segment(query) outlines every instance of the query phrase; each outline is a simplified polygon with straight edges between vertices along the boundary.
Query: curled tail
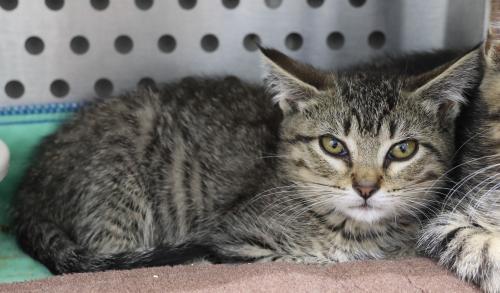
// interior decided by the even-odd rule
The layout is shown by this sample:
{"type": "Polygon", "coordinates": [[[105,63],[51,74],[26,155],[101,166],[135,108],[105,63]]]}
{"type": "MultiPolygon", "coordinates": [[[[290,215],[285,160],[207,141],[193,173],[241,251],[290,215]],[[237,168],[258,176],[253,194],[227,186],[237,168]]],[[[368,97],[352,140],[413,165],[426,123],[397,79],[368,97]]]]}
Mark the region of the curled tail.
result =
{"type": "Polygon", "coordinates": [[[36,222],[28,220],[27,222],[17,221],[16,232],[18,241],[22,249],[30,255],[45,265],[53,274],[129,269],[135,268],[182,264],[199,259],[210,257],[210,250],[208,246],[193,244],[188,244],[170,247],[168,246],[162,246],[134,251],[111,254],[96,253],[78,245],[63,231],[57,226],[49,222],[36,222]]]}

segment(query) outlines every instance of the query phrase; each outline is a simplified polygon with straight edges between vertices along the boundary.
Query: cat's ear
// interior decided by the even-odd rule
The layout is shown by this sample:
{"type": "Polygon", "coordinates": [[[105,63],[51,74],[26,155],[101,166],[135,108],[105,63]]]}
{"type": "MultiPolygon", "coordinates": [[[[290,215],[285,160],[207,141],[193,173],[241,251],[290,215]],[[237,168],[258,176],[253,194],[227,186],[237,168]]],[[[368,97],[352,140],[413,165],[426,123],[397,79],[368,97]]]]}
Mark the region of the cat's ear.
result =
{"type": "Polygon", "coordinates": [[[483,53],[487,68],[496,71],[500,69],[500,1],[496,0],[497,1],[490,1],[490,11],[488,27],[487,36],[483,46],[483,53]]]}
{"type": "Polygon", "coordinates": [[[300,63],[296,61],[284,54],[274,49],[260,48],[263,56],[264,68],[264,77],[265,83],[268,89],[274,96],[273,101],[279,104],[284,113],[288,113],[296,111],[301,111],[315,103],[315,97],[324,89],[326,81],[326,75],[315,69],[312,66],[300,63]]]}
{"type": "Polygon", "coordinates": [[[483,60],[480,48],[478,48],[466,54],[462,57],[456,60],[449,62],[430,71],[409,79],[407,85],[407,90],[411,91],[413,96],[422,100],[423,105],[431,112],[436,114],[443,122],[453,122],[459,113],[462,105],[467,103],[467,91],[472,89],[480,83],[482,76],[482,68],[483,60]]]}
{"type": "Polygon", "coordinates": [[[491,112],[496,112],[500,111],[500,31],[500,0],[490,1],[490,12],[487,37],[483,46],[483,53],[485,64],[485,70],[483,79],[480,90],[483,99],[486,103],[491,112]]]}

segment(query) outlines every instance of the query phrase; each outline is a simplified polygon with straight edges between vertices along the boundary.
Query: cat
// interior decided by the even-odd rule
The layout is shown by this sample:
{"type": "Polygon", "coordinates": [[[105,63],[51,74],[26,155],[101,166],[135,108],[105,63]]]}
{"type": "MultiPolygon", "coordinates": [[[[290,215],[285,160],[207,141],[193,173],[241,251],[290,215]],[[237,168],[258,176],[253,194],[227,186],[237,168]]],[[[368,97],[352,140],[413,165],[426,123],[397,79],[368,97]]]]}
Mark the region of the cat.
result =
{"type": "MultiPolygon", "coordinates": [[[[490,26],[490,32],[484,45],[475,53],[483,57],[479,60],[484,72],[479,86],[468,93],[466,106],[457,120],[457,148],[454,167],[444,175],[451,177],[455,183],[449,190],[443,190],[443,203],[436,216],[431,219],[421,232],[419,243],[421,250],[428,255],[438,259],[440,263],[455,271],[463,279],[474,282],[487,292],[500,292],[500,70],[500,48],[498,31],[494,29],[495,21],[490,26]]],[[[496,11],[500,11],[500,3],[492,3],[496,6],[496,11]]]]}
{"type": "Polygon", "coordinates": [[[448,182],[441,177],[450,169],[455,147],[455,122],[466,99],[465,95],[481,77],[480,55],[475,51],[442,61],[439,68],[419,62],[389,62],[390,65],[360,66],[332,72],[323,71],[296,61],[277,50],[261,48],[265,67],[265,86],[249,84],[233,77],[223,79],[189,78],[167,85],[159,92],[145,90],[94,102],[80,110],[54,133],[42,141],[22,182],[13,203],[15,230],[21,247],[55,273],[65,273],[185,263],[200,260],[215,262],[270,261],[309,263],[330,263],[367,259],[394,258],[416,254],[417,233],[427,211],[435,205],[440,191],[448,182]]]}

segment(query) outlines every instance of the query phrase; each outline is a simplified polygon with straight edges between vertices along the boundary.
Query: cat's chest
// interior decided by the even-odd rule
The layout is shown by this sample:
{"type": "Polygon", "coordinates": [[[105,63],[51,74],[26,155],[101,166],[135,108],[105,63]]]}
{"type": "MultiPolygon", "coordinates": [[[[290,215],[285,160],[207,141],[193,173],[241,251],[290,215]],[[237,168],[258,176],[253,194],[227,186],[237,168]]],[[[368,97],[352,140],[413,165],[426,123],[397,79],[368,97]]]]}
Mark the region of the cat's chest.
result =
{"type": "Polygon", "coordinates": [[[370,230],[370,226],[362,225],[358,226],[354,223],[346,221],[335,226],[329,225],[319,225],[311,235],[307,241],[304,241],[302,246],[296,246],[297,249],[302,250],[302,254],[310,255],[321,259],[325,259],[325,262],[341,262],[365,259],[382,259],[406,256],[412,256],[416,254],[415,244],[416,234],[418,229],[417,225],[397,224],[384,225],[384,224],[374,225],[370,230]]]}

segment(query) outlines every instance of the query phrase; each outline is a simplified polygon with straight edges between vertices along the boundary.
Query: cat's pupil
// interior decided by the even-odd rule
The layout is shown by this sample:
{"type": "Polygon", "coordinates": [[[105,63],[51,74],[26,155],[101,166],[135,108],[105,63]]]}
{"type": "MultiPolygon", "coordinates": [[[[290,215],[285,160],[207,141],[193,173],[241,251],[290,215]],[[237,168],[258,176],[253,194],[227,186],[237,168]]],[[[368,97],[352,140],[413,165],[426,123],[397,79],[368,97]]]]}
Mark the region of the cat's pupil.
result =
{"type": "Polygon", "coordinates": [[[404,144],[401,144],[399,148],[401,149],[399,150],[403,153],[406,153],[408,146],[405,142],[404,144]]]}
{"type": "Polygon", "coordinates": [[[338,146],[338,142],[336,140],[332,140],[331,143],[332,148],[335,148],[335,150],[338,146]]]}

